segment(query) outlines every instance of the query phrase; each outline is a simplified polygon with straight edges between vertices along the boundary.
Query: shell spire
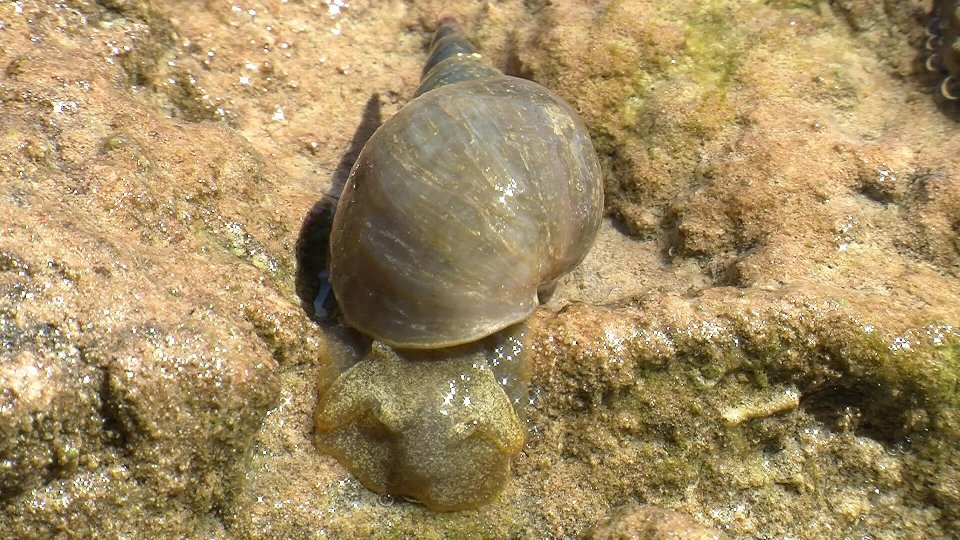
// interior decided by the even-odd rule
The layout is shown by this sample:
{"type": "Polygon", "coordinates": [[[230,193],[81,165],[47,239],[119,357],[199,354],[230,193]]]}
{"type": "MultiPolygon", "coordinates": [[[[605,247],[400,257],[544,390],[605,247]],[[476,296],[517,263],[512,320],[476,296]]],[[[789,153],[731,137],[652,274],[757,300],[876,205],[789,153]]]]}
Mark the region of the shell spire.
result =
{"type": "Polygon", "coordinates": [[[488,78],[504,75],[499,70],[484,63],[482,57],[472,43],[464,37],[456,20],[450,16],[440,18],[431,46],[429,56],[422,70],[420,86],[416,90],[414,98],[441,86],[462,81],[488,78]]]}

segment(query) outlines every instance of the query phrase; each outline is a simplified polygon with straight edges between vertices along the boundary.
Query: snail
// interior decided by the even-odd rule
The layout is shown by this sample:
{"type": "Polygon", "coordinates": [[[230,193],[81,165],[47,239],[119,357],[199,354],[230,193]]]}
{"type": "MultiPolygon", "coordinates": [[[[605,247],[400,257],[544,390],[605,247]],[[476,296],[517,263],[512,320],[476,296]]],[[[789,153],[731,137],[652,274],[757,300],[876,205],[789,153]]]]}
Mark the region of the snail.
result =
{"type": "Polygon", "coordinates": [[[947,103],[960,101],[960,6],[956,0],[938,0],[934,2],[932,15],[927,27],[927,38],[925,45],[928,54],[924,63],[927,70],[936,74],[939,78],[939,94],[947,103]]]}
{"type": "Polygon", "coordinates": [[[329,280],[346,324],[373,339],[369,353],[321,391],[314,424],[317,448],[338,458],[372,491],[406,497],[439,511],[473,508],[495,497],[510,477],[510,462],[523,448],[526,432],[520,419],[526,399],[525,321],[552,292],[558,280],[583,261],[599,230],[604,198],[599,163],[585,127],[563,100],[539,84],[506,75],[485,63],[451,17],[440,21],[414,98],[370,137],[357,158],[337,205],[330,236],[329,280]]]}

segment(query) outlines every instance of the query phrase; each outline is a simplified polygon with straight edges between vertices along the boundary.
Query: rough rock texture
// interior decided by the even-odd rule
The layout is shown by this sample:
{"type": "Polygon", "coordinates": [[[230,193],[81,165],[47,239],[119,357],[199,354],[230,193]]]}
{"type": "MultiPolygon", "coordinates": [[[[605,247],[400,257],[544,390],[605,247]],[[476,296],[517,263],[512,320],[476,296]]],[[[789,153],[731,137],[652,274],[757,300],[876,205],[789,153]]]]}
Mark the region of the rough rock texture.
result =
{"type": "Polygon", "coordinates": [[[356,355],[355,335],[310,321],[325,207],[314,203],[340,183],[371,127],[400,108],[416,85],[434,20],[450,3],[437,1],[209,2],[122,0],[47,2],[24,0],[0,6],[0,537],[46,538],[59,536],[253,538],[398,537],[569,537],[583,534],[619,508],[639,503],[679,512],[733,537],[846,537],[915,538],[960,536],[960,340],[960,127],[931,100],[935,85],[923,77],[923,24],[933,2],[712,0],[559,2],[511,0],[462,4],[455,11],[486,57],[509,73],[533,78],[568,99],[590,129],[604,165],[609,213],[594,251],[533,320],[534,364],[527,447],[515,464],[515,477],[495,502],[476,511],[442,514],[372,494],[310,443],[318,377],[356,355]]]}
{"type": "MultiPolygon", "coordinates": [[[[223,533],[216,510],[230,491],[239,487],[255,433],[277,394],[276,363],[245,312],[287,303],[275,282],[289,282],[291,234],[259,207],[277,194],[256,150],[224,124],[188,124],[151,105],[134,91],[123,65],[132,57],[111,53],[111,45],[168,28],[162,24],[147,32],[152,8],[125,5],[116,12],[91,4],[72,7],[10,2],[0,7],[4,75],[0,83],[0,155],[0,464],[0,538],[50,538],[61,535],[118,537],[223,533]],[[139,8],[145,20],[111,24],[139,8]]],[[[161,37],[152,35],[143,41],[159,47],[161,37]]]]}
{"type": "Polygon", "coordinates": [[[631,499],[682,511],[737,536],[812,537],[840,529],[852,535],[887,534],[923,537],[926,532],[953,530],[957,521],[955,473],[960,456],[953,444],[960,436],[957,411],[958,339],[933,326],[888,343],[876,330],[850,320],[838,305],[786,302],[769,311],[737,311],[720,308],[725,314],[713,317],[681,300],[635,314],[579,306],[539,320],[545,326],[535,369],[543,386],[536,424],[544,428],[518,469],[549,470],[551,478],[567,478],[601,500],[631,499]],[[811,529],[807,516],[817,516],[817,525],[811,529]]]}
{"type": "Polygon", "coordinates": [[[648,506],[634,507],[630,506],[613,515],[609,521],[600,525],[588,533],[587,538],[595,540],[718,540],[727,539],[726,535],[700,526],[690,518],[682,514],[648,506]]]}

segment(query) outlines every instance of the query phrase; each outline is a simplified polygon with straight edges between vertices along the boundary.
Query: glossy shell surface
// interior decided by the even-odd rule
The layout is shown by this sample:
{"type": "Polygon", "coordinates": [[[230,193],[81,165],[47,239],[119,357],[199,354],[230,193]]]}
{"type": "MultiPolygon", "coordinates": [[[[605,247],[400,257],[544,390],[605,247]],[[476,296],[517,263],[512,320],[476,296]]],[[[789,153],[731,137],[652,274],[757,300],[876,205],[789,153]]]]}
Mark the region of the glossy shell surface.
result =
{"type": "Polygon", "coordinates": [[[355,328],[394,347],[439,348],[475,341],[528,317],[538,306],[538,289],[545,289],[582,261],[593,242],[600,224],[603,196],[599,165],[587,131],[568,105],[548,90],[530,81],[503,75],[445,85],[427,92],[411,101],[373,135],[361,152],[338,204],[331,236],[330,280],[347,322],[355,328]]]}

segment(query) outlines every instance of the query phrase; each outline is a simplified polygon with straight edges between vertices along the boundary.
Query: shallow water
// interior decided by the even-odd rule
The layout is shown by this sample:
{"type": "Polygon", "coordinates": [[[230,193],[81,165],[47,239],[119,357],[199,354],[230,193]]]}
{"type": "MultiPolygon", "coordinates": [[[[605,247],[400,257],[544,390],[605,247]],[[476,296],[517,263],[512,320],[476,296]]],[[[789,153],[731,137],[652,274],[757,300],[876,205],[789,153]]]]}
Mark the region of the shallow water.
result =
{"type": "Polygon", "coordinates": [[[29,538],[73,534],[105,537],[326,538],[370,536],[575,537],[611,517],[626,531],[638,523],[616,510],[641,503],[685,514],[703,526],[745,538],[945,537],[958,535],[958,338],[960,174],[958,125],[935,99],[937,84],[922,72],[925,1],[883,9],[871,2],[519,2],[478,3],[454,8],[487,59],[509,73],[534,79],[569,100],[592,132],[605,173],[607,217],[592,253],[532,320],[534,363],[527,446],[514,465],[514,477],[497,500],[478,510],[443,515],[371,493],[311,442],[318,373],[363,345],[350,332],[310,320],[321,232],[308,226],[321,198],[342,182],[365,137],[412,96],[441,2],[42,2],[25,0],[0,4],[0,124],[0,463],[1,537],[29,538]]]}

